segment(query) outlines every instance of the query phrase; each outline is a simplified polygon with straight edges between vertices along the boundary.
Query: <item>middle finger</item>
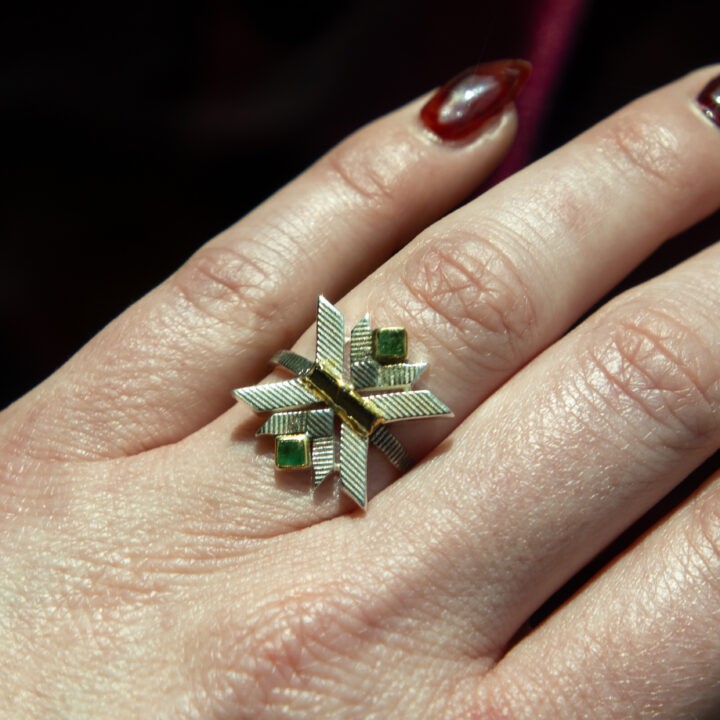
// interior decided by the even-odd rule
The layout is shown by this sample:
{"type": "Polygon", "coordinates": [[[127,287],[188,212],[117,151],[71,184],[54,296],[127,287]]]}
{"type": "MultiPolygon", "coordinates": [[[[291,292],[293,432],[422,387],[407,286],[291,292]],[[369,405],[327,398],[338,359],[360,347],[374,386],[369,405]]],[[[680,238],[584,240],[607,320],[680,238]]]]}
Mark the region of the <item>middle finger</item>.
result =
{"type": "MultiPolygon", "coordinates": [[[[425,231],[415,241],[338,303],[350,324],[369,311],[374,325],[405,325],[411,340],[410,361],[428,361],[431,388],[453,409],[456,418],[422,421],[422,426],[400,427],[396,432],[415,458],[421,457],[512,374],[566,330],[573,321],[664,240],[682,231],[716,209],[720,192],[720,136],[693,104],[698,91],[718,71],[718,67],[701,70],[637,101],[557,151],[425,231]]],[[[298,492],[288,492],[288,485],[273,481],[272,462],[267,446],[238,441],[237,425],[248,440],[261,421],[249,418],[247,409],[237,407],[175,449],[182,469],[175,480],[190,498],[200,493],[222,494],[245,533],[262,535],[306,525],[338,513],[337,501],[329,496],[314,503],[307,497],[310,481],[298,492]],[[260,449],[255,472],[238,483],[237,469],[260,449]]],[[[383,459],[371,467],[378,487],[391,480],[394,472],[383,459]]],[[[312,355],[313,331],[303,337],[295,350],[312,355]]]]}

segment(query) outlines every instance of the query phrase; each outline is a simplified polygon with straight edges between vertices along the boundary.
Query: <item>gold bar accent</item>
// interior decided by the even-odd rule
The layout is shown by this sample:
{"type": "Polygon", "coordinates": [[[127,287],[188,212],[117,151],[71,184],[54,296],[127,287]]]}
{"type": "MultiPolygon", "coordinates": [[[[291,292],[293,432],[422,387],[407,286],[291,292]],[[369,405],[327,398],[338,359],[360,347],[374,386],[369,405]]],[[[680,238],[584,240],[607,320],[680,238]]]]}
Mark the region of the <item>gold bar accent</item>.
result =
{"type": "Polygon", "coordinates": [[[324,402],[348,425],[361,437],[369,437],[384,421],[379,409],[371,402],[356,392],[354,388],[321,366],[316,364],[308,373],[302,376],[302,380],[310,390],[324,402]]]}

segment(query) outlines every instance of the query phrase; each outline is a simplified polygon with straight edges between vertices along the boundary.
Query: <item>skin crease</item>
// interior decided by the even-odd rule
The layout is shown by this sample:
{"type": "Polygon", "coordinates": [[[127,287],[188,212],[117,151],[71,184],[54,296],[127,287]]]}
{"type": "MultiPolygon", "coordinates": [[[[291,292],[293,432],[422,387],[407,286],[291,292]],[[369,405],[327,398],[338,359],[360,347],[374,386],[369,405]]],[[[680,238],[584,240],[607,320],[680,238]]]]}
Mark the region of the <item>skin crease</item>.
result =
{"type": "MultiPolygon", "coordinates": [[[[720,483],[716,476],[537,629],[513,645],[518,629],[543,601],[714,451],[720,438],[720,248],[712,247],[661,277],[618,297],[562,338],[577,318],[657,245],[716,210],[720,196],[720,132],[693,106],[693,98],[720,68],[703,69],[640,100],[478,199],[434,223],[487,176],[511,142],[516,123],[511,107],[475,141],[458,147],[440,144],[417,124],[420,100],[364,129],[233,228],[222,234],[49,379],[0,415],[0,714],[4,717],[277,719],[282,718],[713,718],[720,701],[720,483]],[[312,496],[307,477],[274,474],[270,444],[252,438],[259,419],[240,405],[226,410],[229,388],[261,380],[268,357],[303,333],[320,291],[337,300],[350,322],[370,310],[374,323],[408,326],[412,359],[431,362],[427,384],[454,408],[455,418],[397,430],[415,457],[429,456],[396,484],[382,461],[371,465],[375,495],[366,514],[356,510],[327,482],[312,496]],[[310,236],[334,267],[332,287],[320,287],[317,273],[299,272],[291,287],[275,256],[279,247],[289,257],[310,236]],[[290,292],[288,315],[278,313],[290,292]]],[[[311,355],[313,329],[299,339],[295,350],[311,355]]]]}

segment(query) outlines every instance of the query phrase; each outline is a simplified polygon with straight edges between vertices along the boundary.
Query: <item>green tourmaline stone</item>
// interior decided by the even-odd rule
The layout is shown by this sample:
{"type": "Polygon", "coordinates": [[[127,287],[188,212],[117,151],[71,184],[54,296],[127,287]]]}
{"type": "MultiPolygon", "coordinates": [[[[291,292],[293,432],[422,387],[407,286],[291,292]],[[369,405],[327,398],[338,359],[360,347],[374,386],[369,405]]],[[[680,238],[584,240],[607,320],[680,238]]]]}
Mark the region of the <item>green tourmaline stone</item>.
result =
{"type": "Polygon", "coordinates": [[[275,461],[277,467],[286,469],[293,468],[307,468],[310,464],[310,447],[309,436],[306,434],[296,434],[294,435],[281,435],[276,437],[275,450],[275,461]]]}
{"type": "Polygon", "coordinates": [[[401,327],[386,327],[373,330],[373,356],[379,363],[392,363],[403,362],[407,356],[408,346],[407,333],[405,329],[401,327]]]}

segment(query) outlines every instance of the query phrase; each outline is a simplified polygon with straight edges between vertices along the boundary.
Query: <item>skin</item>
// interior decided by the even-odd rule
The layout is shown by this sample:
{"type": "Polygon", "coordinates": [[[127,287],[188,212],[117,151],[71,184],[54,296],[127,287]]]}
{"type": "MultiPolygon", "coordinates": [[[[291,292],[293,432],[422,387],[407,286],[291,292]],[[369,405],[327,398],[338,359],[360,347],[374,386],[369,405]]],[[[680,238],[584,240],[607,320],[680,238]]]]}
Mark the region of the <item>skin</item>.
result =
{"type": "Polygon", "coordinates": [[[5,717],[231,719],[379,718],[448,719],[714,718],[720,710],[720,479],[714,475],[534,630],[521,632],[528,617],[581,568],[718,449],[720,438],[720,247],[711,247],[669,272],[610,301],[568,333],[568,329],[649,252],[720,207],[720,131],[697,110],[692,100],[720,66],[702,69],[637,101],[470,203],[450,213],[496,166],[513,140],[517,122],[511,107],[469,144],[441,144],[417,120],[423,98],[361,130],[245,218],[200,249],[183,267],[99,334],[57,373],[0,414],[0,713],[5,717]],[[242,405],[231,406],[229,389],[261,381],[272,353],[285,346],[312,355],[314,308],[318,293],[329,296],[351,322],[369,311],[375,324],[407,326],[413,360],[430,362],[427,384],[455,411],[455,417],[398,426],[398,434],[420,463],[398,481],[382,457],[371,462],[372,500],[363,514],[328,481],[313,494],[306,474],[275,474],[270,445],[253,437],[260,420],[242,405]]]}

